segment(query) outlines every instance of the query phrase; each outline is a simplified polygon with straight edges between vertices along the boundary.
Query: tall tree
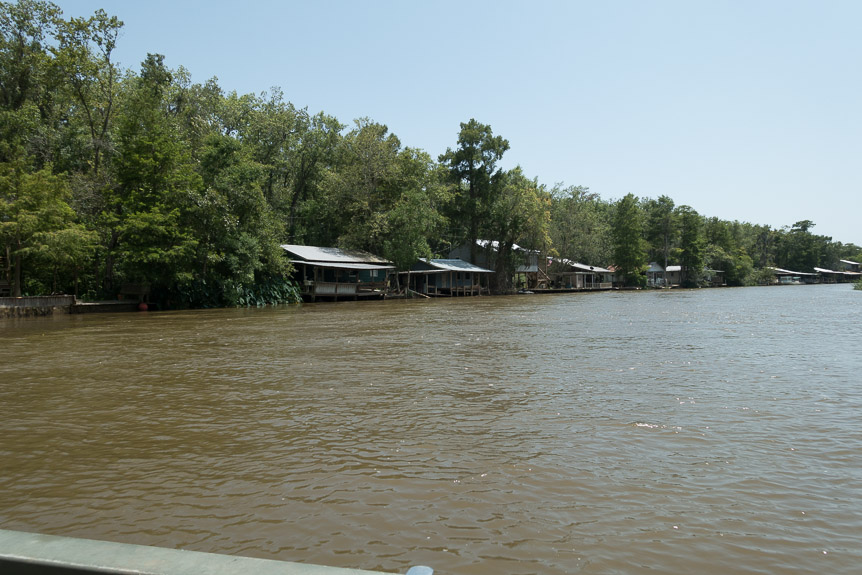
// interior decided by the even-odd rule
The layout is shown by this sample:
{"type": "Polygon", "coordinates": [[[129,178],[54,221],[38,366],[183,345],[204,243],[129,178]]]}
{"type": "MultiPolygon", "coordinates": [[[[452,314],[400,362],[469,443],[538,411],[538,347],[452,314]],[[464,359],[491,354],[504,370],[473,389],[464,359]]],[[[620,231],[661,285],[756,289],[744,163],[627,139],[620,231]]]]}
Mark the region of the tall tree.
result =
{"type": "Polygon", "coordinates": [[[44,269],[50,269],[51,275],[51,293],[68,293],[67,288],[71,286],[73,295],[77,296],[79,292],[79,281],[80,275],[86,264],[91,259],[98,244],[98,234],[79,223],[67,222],[65,226],[49,230],[38,235],[39,245],[35,252],[41,262],[45,262],[44,269]]]}
{"type": "Polygon", "coordinates": [[[330,199],[338,213],[330,215],[330,219],[339,222],[338,243],[345,247],[368,250],[380,254],[385,239],[389,233],[388,213],[399,196],[400,165],[398,159],[401,149],[401,143],[397,136],[389,132],[388,127],[367,118],[356,119],[354,128],[344,137],[340,150],[337,168],[330,176],[330,199]]]}
{"type": "MultiPolygon", "coordinates": [[[[164,97],[173,75],[164,65],[162,56],[149,54],[143,63],[140,76],[130,81],[120,120],[118,151],[116,165],[119,186],[115,195],[110,218],[113,223],[116,253],[121,257],[121,270],[126,281],[145,281],[163,289],[170,289],[177,280],[187,281],[192,275],[196,241],[183,215],[191,203],[191,192],[201,186],[200,178],[195,171],[184,142],[177,137],[177,128],[164,97]]],[[[109,266],[108,286],[112,279],[109,266]]]]}
{"type": "Polygon", "coordinates": [[[289,202],[288,177],[289,157],[299,140],[299,114],[293,104],[284,100],[283,92],[278,88],[274,88],[253,101],[254,105],[247,111],[247,122],[244,129],[240,131],[240,137],[252,147],[254,160],[264,167],[264,178],[261,184],[264,195],[269,203],[279,208],[289,202]]]}
{"type": "Polygon", "coordinates": [[[469,241],[471,248],[471,260],[476,261],[477,248],[476,241],[481,235],[483,222],[487,221],[494,196],[499,193],[502,171],[497,167],[497,163],[509,148],[509,141],[499,136],[494,136],[491,127],[472,119],[465,123],[461,123],[458,139],[458,147],[454,150],[450,148],[439,156],[439,161],[448,168],[449,181],[452,186],[453,201],[449,215],[451,223],[458,225],[460,229],[456,232],[458,239],[469,241]]]}
{"type": "Polygon", "coordinates": [[[642,236],[642,215],[637,199],[633,194],[629,193],[615,204],[613,223],[614,263],[617,269],[618,273],[622,275],[625,286],[639,286],[644,284],[646,279],[643,273],[646,268],[646,256],[645,243],[642,236]]]}
{"type": "MultiPolygon", "coordinates": [[[[206,140],[200,154],[200,171],[203,181],[203,187],[191,190],[193,205],[188,209],[197,244],[194,280],[201,288],[198,299],[205,295],[204,301],[194,301],[193,297],[189,303],[211,305],[236,304],[241,294],[253,289],[259,283],[282,275],[285,271],[285,263],[279,243],[285,227],[266,200],[262,187],[265,177],[265,168],[253,160],[251,151],[238,140],[229,136],[213,133],[206,140]]],[[[187,280],[180,285],[184,292],[193,292],[187,280]]]]}
{"type": "Polygon", "coordinates": [[[312,116],[303,108],[296,114],[296,127],[297,137],[294,149],[290,151],[287,164],[287,184],[289,189],[288,228],[288,237],[295,242],[309,235],[313,226],[302,214],[305,203],[312,199],[318,194],[326,169],[332,165],[341,138],[340,133],[344,126],[333,117],[322,112],[312,116]]]}
{"type": "Polygon", "coordinates": [[[681,206],[676,210],[679,218],[680,233],[679,260],[682,270],[682,285],[686,287],[695,287],[703,276],[704,262],[704,243],[702,218],[691,206],[681,206]]]}
{"type": "Polygon", "coordinates": [[[777,231],[768,226],[753,226],[753,242],[749,252],[759,268],[765,268],[775,264],[775,252],[778,235],[777,231]]]}
{"type": "Polygon", "coordinates": [[[646,227],[646,238],[650,245],[650,259],[663,262],[665,270],[668,265],[671,251],[677,232],[677,218],[674,209],[674,202],[670,197],[663,195],[656,199],[646,201],[647,222],[646,227]]]}
{"type": "Polygon", "coordinates": [[[443,184],[443,176],[432,159],[426,152],[411,148],[404,148],[399,155],[399,177],[398,196],[388,213],[388,233],[383,242],[383,255],[394,263],[399,270],[409,269],[421,257],[432,257],[438,246],[439,240],[447,221],[440,209],[448,200],[446,188],[443,184]]]}
{"type": "Polygon", "coordinates": [[[69,98],[76,103],[69,110],[71,116],[83,126],[88,136],[88,142],[81,146],[82,150],[90,152],[86,158],[86,164],[77,166],[80,171],[91,172],[97,177],[102,170],[103,156],[111,150],[110,134],[117,96],[119,72],[112,58],[123,23],[100,9],[91,18],[74,18],[60,22],[58,34],[59,45],[52,50],[55,56],[54,64],[62,79],[61,86],[70,93],[69,98]]]}
{"type": "Polygon", "coordinates": [[[337,243],[344,247],[362,249],[383,255],[393,261],[399,269],[407,269],[420,257],[432,256],[432,243],[439,235],[445,220],[438,208],[446,201],[446,193],[441,181],[440,173],[428,154],[411,148],[402,148],[400,140],[385,126],[364,117],[355,121],[354,129],[344,136],[339,147],[338,159],[328,174],[324,187],[323,204],[317,214],[332,226],[330,230],[337,238],[337,243]]]}
{"type": "MultiPolygon", "coordinates": [[[[779,267],[801,272],[814,272],[814,267],[821,266],[821,259],[829,259],[826,247],[832,238],[815,235],[809,231],[816,225],[810,220],[802,220],[794,224],[789,230],[785,229],[779,236],[776,257],[776,262],[779,267]]],[[[825,266],[832,262],[824,262],[825,266]]]]}
{"type": "Polygon", "coordinates": [[[24,153],[36,159],[37,169],[50,160],[45,151],[43,136],[48,118],[53,115],[53,86],[50,71],[51,67],[50,56],[46,48],[53,38],[62,13],[53,3],[36,0],[21,0],[15,3],[0,2],[0,162],[9,161],[24,153]]]}
{"type": "MultiPolygon", "coordinates": [[[[53,244],[57,233],[74,227],[74,212],[68,203],[69,191],[63,179],[52,174],[51,165],[34,172],[20,159],[14,162],[0,163],[0,238],[5,246],[9,246],[9,252],[12,258],[12,296],[19,297],[23,292],[25,263],[37,258],[39,253],[53,244]]],[[[81,244],[86,242],[86,238],[79,238],[81,244]]]]}
{"type": "Polygon", "coordinates": [[[595,265],[608,265],[611,259],[611,231],[610,212],[608,204],[602,201],[598,195],[581,186],[572,186],[564,188],[557,186],[551,191],[552,201],[551,230],[552,245],[560,257],[595,265]]]}
{"type": "Polygon", "coordinates": [[[9,255],[14,295],[20,295],[25,289],[60,290],[61,273],[75,267],[75,275],[92,251],[93,234],[76,222],[66,177],[55,175],[53,161],[62,161],[58,148],[76,148],[61,144],[72,107],[69,100],[63,97],[63,80],[57,73],[55,47],[66,23],[59,8],[52,3],[34,0],[22,0],[16,3],[0,3],[0,235],[5,253],[9,255]]]}
{"type": "Polygon", "coordinates": [[[753,268],[753,262],[743,246],[741,237],[742,227],[738,222],[729,222],[715,218],[709,218],[704,221],[705,246],[704,253],[704,264],[711,269],[723,271],[726,285],[739,286],[749,283],[753,268]]]}
{"type": "MultiPolygon", "coordinates": [[[[512,279],[517,263],[527,263],[517,261],[513,247],[519,243],[532,252],[547,253],[551,242],[549,234],[551,196],[535,179],[531,180],[524,175],[520,166],[504,173],[500,192],[494,199],[490,209],[488,230],[497,243],[495,262],[496,293],[506,293],[512,290],[512,279]]],[[[524,253],[518,254],[523,259],[524,253]]]]}

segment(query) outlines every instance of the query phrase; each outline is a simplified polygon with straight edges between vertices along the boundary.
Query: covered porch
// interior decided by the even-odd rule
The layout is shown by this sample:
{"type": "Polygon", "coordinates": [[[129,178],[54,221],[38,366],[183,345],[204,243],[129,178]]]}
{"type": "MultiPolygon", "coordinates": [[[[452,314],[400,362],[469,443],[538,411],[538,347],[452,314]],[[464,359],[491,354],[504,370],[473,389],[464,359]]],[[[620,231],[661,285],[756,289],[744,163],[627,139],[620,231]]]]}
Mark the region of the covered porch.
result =
{"type": "Polygon", "coordinates": [[[609,270],[596,266],[592,266],[565,259],[553,259],[548,272],[551,289],[566,290],[600,290],[612,288],[612,282],[606,280],[606,276],[613,273],[609,270]]]}
{"type": "Polygon", "coordinates": [[[283,245],[282,247],[289,255],[295,271],[294,276],[306,301],[330,300],[334,301],[348,299],[354,300],[362,298],[383,298],[388,291],[390,274],[395,269],[392,263],[378,256],[359,250],[345,250],[337,248],[323,248],[311,246],[283,245]]]}
{"type": "Polygon", "coordinates": [[[407,289],[411,292],[431,297],[438,296],[467,296],[484,295],[489,293],[488,279],[494,271],[476,266],[460,259],[431,259],[421,258],[410,270],[399,275],[407,289]]]}

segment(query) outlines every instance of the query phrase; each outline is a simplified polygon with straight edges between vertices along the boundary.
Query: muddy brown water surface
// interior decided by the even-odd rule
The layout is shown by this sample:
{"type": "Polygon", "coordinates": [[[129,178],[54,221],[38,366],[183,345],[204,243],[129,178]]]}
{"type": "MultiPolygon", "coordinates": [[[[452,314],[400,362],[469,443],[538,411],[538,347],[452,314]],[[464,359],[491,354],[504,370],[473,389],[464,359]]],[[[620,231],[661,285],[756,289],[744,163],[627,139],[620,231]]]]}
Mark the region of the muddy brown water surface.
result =
{"type": "Polygon", "coordinates": [[[316,304],[279,308],[72,316],[0,321],[0,528],[403,573],[411,564],[431,565],[437,574],[688,573],[859,573],[862,556],[862,294],[845,285],[316,304]]]}

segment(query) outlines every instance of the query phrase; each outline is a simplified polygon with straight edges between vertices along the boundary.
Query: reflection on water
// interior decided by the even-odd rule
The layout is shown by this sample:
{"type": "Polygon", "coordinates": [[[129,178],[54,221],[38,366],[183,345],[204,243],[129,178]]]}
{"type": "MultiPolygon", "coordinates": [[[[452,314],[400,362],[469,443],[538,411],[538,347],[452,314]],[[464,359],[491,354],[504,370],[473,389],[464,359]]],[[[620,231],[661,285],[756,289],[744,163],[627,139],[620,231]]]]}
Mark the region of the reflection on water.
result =
{"type": "Polygon", "coordinates": [[[0,528],[397,572],[424,563],[443,573],[632,573],[650,570],[673,573],[851,573],[862,563],[858,535],[862,530],[860,446],[862,296],[845,285],[306,305],[302,307],[66,317],[0,322],[0,528]]]}

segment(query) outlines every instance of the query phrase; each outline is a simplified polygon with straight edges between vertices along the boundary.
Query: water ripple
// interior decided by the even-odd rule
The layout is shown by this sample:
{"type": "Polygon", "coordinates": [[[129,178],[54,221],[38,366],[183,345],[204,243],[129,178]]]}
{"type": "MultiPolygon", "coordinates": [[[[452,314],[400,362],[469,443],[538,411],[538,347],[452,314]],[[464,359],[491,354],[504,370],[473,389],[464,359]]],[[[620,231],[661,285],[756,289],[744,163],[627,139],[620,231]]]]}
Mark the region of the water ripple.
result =
{"type": "Polygon", "coordinates": [[[860,302],[846,285],[793,288],[631,293],[305,306],[300,308],[71,317],[0,324],[4,345],[0,353],[0,527],[251,556],[401,572],[413,564],[429,564],[442,573],[506,573],[853,573],[862,560],[856,537],[862,527],[862,469],[855,462],[862,440],[857,422],[862,393],[855,381],[862,367],[855,345],[862,330],[851,312],[860,302]]]}

